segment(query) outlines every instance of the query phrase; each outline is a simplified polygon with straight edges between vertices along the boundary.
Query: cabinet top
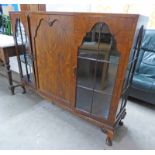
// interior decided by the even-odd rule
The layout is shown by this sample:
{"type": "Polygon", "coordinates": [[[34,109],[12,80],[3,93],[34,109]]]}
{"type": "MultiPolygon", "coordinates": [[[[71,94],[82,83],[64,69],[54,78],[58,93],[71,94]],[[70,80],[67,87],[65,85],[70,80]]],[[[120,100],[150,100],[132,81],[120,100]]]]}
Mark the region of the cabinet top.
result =
{"type": "Polygon", "coordinates": [[[24,13],[24,12],[28,14],[38,14],[42,15],[40,14],[45,15],[45,14],[48,15],[68,15],[73,16],[80,15],[84,15],[91,16],[89,15],[94,16],[92,15],[97,16],[112,16],[127,17],[135,17],[133,18],[137,17],[138,18],[140,16],[144,16],[140,14],[133,14],[117,13],[105,13],[89,12],[65,12],[49,11],[40,11],[36,12],[26,11],[28,12],[24,11],[16,12],[17,11],[13,11],[9,13],[20,13],[20,12],[24,13]]]}

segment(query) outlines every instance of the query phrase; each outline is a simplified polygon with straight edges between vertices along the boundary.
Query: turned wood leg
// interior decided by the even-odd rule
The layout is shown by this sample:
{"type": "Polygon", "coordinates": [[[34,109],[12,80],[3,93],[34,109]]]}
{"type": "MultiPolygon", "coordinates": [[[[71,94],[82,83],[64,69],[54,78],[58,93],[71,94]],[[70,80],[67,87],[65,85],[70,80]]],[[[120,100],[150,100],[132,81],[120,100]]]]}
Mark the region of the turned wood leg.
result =
{"type": "Polygon", "coordinates": [[[9,87],[11,91],[12,95],[14,95],[14,89],[12,77],[12,73],[10,69],[10,65],[9,58],[7,58],[4,63],[6,70],[9,84],[9,87]]]}
{"type": "Polygon", "coordinates": [[[20,87],[18,86],[22,87],[23,91],[23,94],[27,92],[26,91],[25,86],[21,84],[13,85],[12,73],[10,69],[10,62],[8,57],[6,55],[4,63],[7,75],[9,84],[9,87],[11,91],[11,94],[14,95],[15,93],[14,92],[16,87],[20,87]]]}

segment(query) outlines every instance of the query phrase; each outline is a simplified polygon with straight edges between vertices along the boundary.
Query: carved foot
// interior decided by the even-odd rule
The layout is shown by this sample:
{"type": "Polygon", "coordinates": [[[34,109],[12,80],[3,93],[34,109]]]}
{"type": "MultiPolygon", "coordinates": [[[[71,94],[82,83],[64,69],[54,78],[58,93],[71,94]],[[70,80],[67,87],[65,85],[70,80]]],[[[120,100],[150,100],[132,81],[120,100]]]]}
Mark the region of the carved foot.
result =
{"type": "Polygon", "coordinates": [[[107,134],[106,143],[108,146],[112,146],[112,141],[114,133],[113,131],[105,129],[106,128],[101,128],[102,132],[105,132],[103,133],[107,134]]]}
{"type": "Polygon", "coordinates": [[[112,146],[112,139],[111,141],[110,137],[107,136],[106,140],[106,144],[109,146],[112,146]]]}

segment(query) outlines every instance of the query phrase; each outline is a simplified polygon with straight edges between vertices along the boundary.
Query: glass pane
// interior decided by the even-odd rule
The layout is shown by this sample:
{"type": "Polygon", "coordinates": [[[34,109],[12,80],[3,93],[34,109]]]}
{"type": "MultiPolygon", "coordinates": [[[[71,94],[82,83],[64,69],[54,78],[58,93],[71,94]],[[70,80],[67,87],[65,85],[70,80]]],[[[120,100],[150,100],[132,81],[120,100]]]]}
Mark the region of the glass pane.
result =
{"type": "Polygon", "coordinates": [[[136,50],[134,48],[132,49],[131,50],[129,58],[129,63],[135,58],[135,54],[136,50]]]}
{"type": "Polygon", "coordinates": [[[90,114],[95,115],[98,117],[106,118],[108,117],[110,105],[112,97],[113,87],[114,89],[116,75],[119,62],[120,55],[117,49],[116,42],[108,27],[109,26],[104,23],[96,23],[90,32],[87,32],[85,36],[79,49],[78,54],[77,86],[77,105],[76,105],[78,109],[89,112],[90,114]],[[83,88],[79,88],[79,86],[81,87],[83,88]]]}
{"type": "Polygon", "coordinates": [[[136,65],[138,65],[137,62],[138,60],[138,63],[141,59],[143,55],[143,50],[140,50],[141,44],[142,39],[144,30],[143,27],[142,25],[138,33],[137,38],[135,42],[135,44],[132,50],[131,50],[129,59],[128,66],[125,76],[123,87],[123,92],[126,91],[126,90],[131,84],[134,72],[136,71],[137,67],[136,65]],[[142,53],[140,56],[139,53],[142,52],[142,53]]]}
{"type": "Polygon", "coordinates": [[[93,89],[100,91],[104,92],[103,93],[111,95],[112,94],[115,83],[115,79],[116,77],[118,65],[117,64],[113,64],[109,63],[98,62],[97,64],[96,71],[96,75],[95,88],[93,89]]]}
{"type": "Polygon", "coordinates": [[[126,105],[129,92],[129,90],[127,89],[125,90],[124,90],[120,98],[117,110],[116,117],[116,119],[125,107],[126,105]]]}
{"type": "Polygon", "coordinates": [[[87,60],[79,58],[78,59],[78,69],[77,73],[78,73],[77,75],[78,85],[81,85],[89,88],[93,88],[93,82],[94,84],[93,78],[94,80],[94,76],[96,61],[87,60]]]}
{"type": "Polygon", "coordinates": [[[88,50],[80,48],[79,51],[79,57],[78,55],[79,58],[88,59],[96,61],[98,55],[97,51],[93,50],[86,49],[88,50]]]}
{"type": "Polygon", "coordinates": [[[22,77],[28,81],[28,82],[33,83],[34,83],[33,70],[33,65],[32,60],[30,56],[30,45],[28,37],[26,34],[24,27],[19,18],[18,20],[17,18],[16,23],[16,41],[18,45],[19,48],[18,49],[20,52],[20,61],[22,72],[22,77]]]}
{"type": "Polygon", "coordinates": [[[76,104],[77,109],[79,109],[83,111],[89,112],[90,114],[91,110],[92,100],[93,95],[93,91],[91,90],[86,89],[79,87],[77,87],[77,91],[76,104]]]}
{"type": "Polygon", "coordinates": [[[33,68],[31,59],[27,57],[26,59],[27,63],[27,71],[26,73],[25,64],[25,59],[23,55],[20,56],[21,63],[23,74],[23,75],[27,80],[28,82],[33,83],[34,83],[34,79],[33,68]]]}
{"type": "Polygon", "coordinates": [[[102,118],[107,118],[108,116],[110,107],[111,101],[112,96],[110,95],[106,95],[102,93],[96,92],[94,92],[93,102],[92,107],[92,114],[102,118]]]}
{"type": "Polygon", "coordinates": [[[133,79],[131,79],[133,75],[133,70],[134,64],[136,60],[135,60],[133,61],[132,61],[129,63],[128,64],[127,70],[126,70],[124,82],[122,91],[124,92],[127,88],[128,89],[131,83],[131,80],[133,79]]]}

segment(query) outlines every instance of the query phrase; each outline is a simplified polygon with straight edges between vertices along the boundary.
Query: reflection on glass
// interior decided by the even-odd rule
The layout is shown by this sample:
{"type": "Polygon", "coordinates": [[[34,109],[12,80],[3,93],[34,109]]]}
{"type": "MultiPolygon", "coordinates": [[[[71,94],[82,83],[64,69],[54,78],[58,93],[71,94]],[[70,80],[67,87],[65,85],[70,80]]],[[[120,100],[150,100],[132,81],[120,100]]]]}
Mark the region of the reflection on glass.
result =
{"type": "Polygon", "coordinates": [[[123,92],[127,89],[129,88],[132,75],[133,63],[131,62],[129,63],[128,64],[128,65],[125,76],[123,86],[122,92],[123,92]]]}
{"type": "Polygon", "coordinates": [[[92,102],[93,92],[92,90],[86,89],[79,87],[77,87],[77,102],[76,100],[77,106],[76,105],[77,109],[81,109],[83,111],[89,112],[90,114],[92,102]]]}
{"type": "Polygon", "coordinates": [[[116,42],[108,27],[109,26],[104,23],[99,23],[95,24],[91,31],[92,32],[87,32],[79,49],[78,50],[78,58],[77,81],[77,94],[76,107],[80,110],[89,112],[89,113],[98,117],[105,118],[105,120],[108,116],[110,106],[112,97],[113,89],[114,88],[117,71],[120,55],[116,47],[116,42]]]}
{"type": "Polygon", "coordinates": [[[125,76],[123,87],[123,92],[128,91],[128,89],[130,86],[132,82],[133,77],[135,70],[139,67],[135,66],[138,65],[137,62],[138,61],[140,61],[142,57],[143,53],[140,57],[139,54],[140,52],[144,52],[142,51],[144,50],[140,51],[140,49],[142,40],[144,31],[144,27],[142,25],[141,28],[140,28],[136,39],[135,44],[132,50],[131,49],[129,60],[128,65],[125,76]]]}
{"type": "Polygon", "coordinates": [[[105,94],[101,93],[95,91],[94,94],[93,99],[92,110],[92,114],[98,116],[98,117],[102,117],[107,118],[108,116],[110,107],[111,101],[112,96],[110,95],[105,94]]]}
{"type": "Polygon", "coordinates": [[[139,31],[136,42],[135,41],[135,45],[134,47],[131,51],[129,59],[128,66],[126,72],[124,81],[123,86],[122,93],[118,107],[117,112],[116,118],[120,116],[118,115],[122,112],[126,105],[128,96],[129,94],[129,90],[128,88],[130,87],[132,80],[134,72],[134,71],[136,68],[136,66],[135,66],[138,59],[141,59],[141,57],[139,57],[139,51],[140,53],[139,49],[140,51],[141,42],[143,31],[143,26],[142,26],[139,31]]]}
{"type": "Polygon", "coordinates": [[[112,94],[115,82],[115,78],[117,73],[117,69],[118,65],[117,64],[107,63],[98,62],[97,64],[96,75],[96,80],[94,85],[94,89],[97,90],[101,91],[106,94],[110,94],[110,95],[112,94]]]}
{"type": "Polygon", "coordinates": [[[81,85],[86,87],[93,88],[93,78],[95,70],[96,62],[94,61],[87,60],[79,58],[78,61],[79,61],[78,70],[78,85],[81,85]]]}
{"type": "Polygon", "coordinates": [[[16,19],[16,42],[18,46],[18,51],[21,51],[19,52],[20,54],[20,58],[19,56],[20,61],[20,65],[22,72],[22,78],[26,79],[28,82],[33,83],[34,81],[33,73],[32,64],[32,60],[30,56],[29,51],[30,46],[28,36],[27,36],[23,25],[20,20],[21,19],[16,19]]]}

